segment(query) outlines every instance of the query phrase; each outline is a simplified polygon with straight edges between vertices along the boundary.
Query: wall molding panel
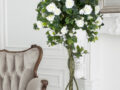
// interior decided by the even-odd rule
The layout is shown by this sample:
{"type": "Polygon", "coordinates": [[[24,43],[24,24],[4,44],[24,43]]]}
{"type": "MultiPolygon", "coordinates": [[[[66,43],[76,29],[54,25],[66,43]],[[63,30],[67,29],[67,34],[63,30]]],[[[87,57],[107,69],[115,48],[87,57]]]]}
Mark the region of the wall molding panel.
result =
{"type": "Polygon", "coordinates": [[[38,72],[38,75],[42,78],[47,79],[49,82],[49,87],[53,88],[56,87],[54,88],[59,88],[61,90],[63,89],[65,83],[64,80],[64,70],[60,70],[50,69],[44,69],[42,68],[41,70],[41,67],[39,71],[41,72],[38,72]]]}
{"type": "Polygon", "coordinates": [[[115,35],[120,35],[120,29],[119,31],[120,27],[120,24],[119,26],[120,22],[120,14],[118,13],[113,13],[109,14],[104,14],[104,24],[105,24],[100,31],[100,34],[115,35]]]}
{"type": "Polygon", "coordinates": [[[4,47],[4,35],[3,37],[4,33],[4,0],[0,0],[0,49],[3,49],[4,47]]]}
{"type": "Polygon", "coordinates": [[[116,76],[119,76],[119,72],[112,72],[115,70],[115,71],[117,70],[116,67],[119,68],[119,64],[118,66],[117,64],[119,60],[119,48],[120,42],[119,44],[120,38],[120,14],[118,13],[107,13],[109,14],[104,14],[104,24],[105,24],[100,31],[99,36],[99,40],[94,43],[91,44],[90,57],[90,63],[91,69],[90,78],[92,82],[92,90],[112,90],[114,89],[119,90],[119,87],[120,89],[118,82],[119,84],[119,77],[116,76]],[[110,69],[112,68],[113,70],[110,69]],[[117,81],[114,81],[115,80],[117,81]]]}

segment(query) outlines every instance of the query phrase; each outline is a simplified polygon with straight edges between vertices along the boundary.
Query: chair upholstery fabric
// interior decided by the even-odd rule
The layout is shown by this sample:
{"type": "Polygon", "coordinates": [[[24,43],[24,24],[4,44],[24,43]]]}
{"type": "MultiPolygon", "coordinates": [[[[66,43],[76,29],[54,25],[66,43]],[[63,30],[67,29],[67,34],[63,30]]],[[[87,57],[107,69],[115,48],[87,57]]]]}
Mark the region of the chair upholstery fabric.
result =
{"type": "Polygon", "coordinates": [[[29,82],[26,90],[41,90],[42,86],[41,88],[42,84],[40,78],[36,78],[34,79],[33,79],[29,82]]]}
{"type": "MultiPolygon", "coordinates": [[[[39,52],[38,48],[33,48],[29,49],[25,51],[21,52],[23,51],[19,52],[10,52],[6,50],[0,51],[0,90],[26,90],[27,86],[27,85],[31,79],[32,80],[34,77],[34,68],[37,61],[39,57],[40,52],[39,52]]],[[[39,84],[40,86],[40,83],[39,84]]]]}

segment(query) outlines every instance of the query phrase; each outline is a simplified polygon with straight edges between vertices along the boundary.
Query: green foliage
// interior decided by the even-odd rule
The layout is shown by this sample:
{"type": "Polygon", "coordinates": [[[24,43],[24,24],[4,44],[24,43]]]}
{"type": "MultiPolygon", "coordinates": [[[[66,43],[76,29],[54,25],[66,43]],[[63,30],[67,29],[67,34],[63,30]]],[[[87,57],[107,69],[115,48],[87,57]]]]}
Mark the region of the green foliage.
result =
{"type": "MultiPolygon", "coordinates": [[[[38,13],[37,17],[37,21],[38,21],[42,22],[42,26],[45,28],[49,28],[51,32],[52,29],[52,33],[51,34],[48,30],[46,33],[48,39],[48,43],[51,47],[52,46],[59,44],[63,44],[67,49],[70,45],[72,50],[73,55],[77,57],[78,58],[84,54],[88,53],[87,52],[83,47],[78,44],[77,46],[74,44],[78,43],[78,36],[77,38],[76,34],[79,29],[83,29],[81,30],[86,31],[88,40],[90,42],[94,42],[99,39],[98,38],[97,35],[98,35],[98,31],[97,30],[103,26],[103,23],[99,25],[96,23],[100,23],[97,21],[98,17],[102,18],[102,14],[101,16],[100,12],[96,14],[95,12],[95,8],[98,4],[98,0],[74,0],[74,6],[70,8],[67,8],[66,5],[66,0],[42,0],[38,5],[36,10],[38,13]],[[87,5],[91,6],[92,10],[93,11],[89,14],[80,14],[79,11],[83,9],[86,5],[87,5]],[[47,7],[52,3],[54,3],[57,9],[53,12],[48,10],[47,7]],[[82,20],[84,21],[84,25],[83,27],[79,27],[76,23],[76,20],[82,20]],[[65,33],[63,34],[62,28],[65,27],[67,27],[67,33],[65,33]],[[58,10],[59,9],[61,11],[59,15],[55,15],[56,10],[58,10]],[[53,15],[53,17],[50,18],[47,18],[51,15],[53,15]],[[52,20],[51,18],[52,18],[54,19],[52,20]]],[[[34,29],[38,30],[39,29],[36,22],[36,24],[34,24],[34,29]]]]}
{"type": "Polygon", "coordinates": [[[74,76],[74,71],[75,67],[74,58],[79,58],[83,55],[88,53],[87,50],[84,49],[84,46],[81,46],[80,42],[79,42],[81,37],[82,39],[82,35],[86,34],[86,37],[84,38],[87,38],[88,42],[94,42],[99,39],[98,38],[97,36],[98,34],[98,29],[105,24],[102,23],[102,16],[100,13],[98,5],[98,0],[69,0],[70,2],[67,3],[68,0],[46,0],[42,0],[38,5],[36,10],[38,14],[37,15],[37,23],[34,24],[34,29],[37,30],[41,29],[42,28],[49,28],[49,29],[46,33],[48,39],[47,43],[49,46],[53,46],[58,44],[62,44],[63,45],[67,48],[69,57],[68,62],[68,66],[70,73],[70,79],[68,84],[65,90],[69,87],[69,90],[73,90],[73,81],[74,79],[77,88],[75,89],[79,90],[76,80],[74,76]]]}

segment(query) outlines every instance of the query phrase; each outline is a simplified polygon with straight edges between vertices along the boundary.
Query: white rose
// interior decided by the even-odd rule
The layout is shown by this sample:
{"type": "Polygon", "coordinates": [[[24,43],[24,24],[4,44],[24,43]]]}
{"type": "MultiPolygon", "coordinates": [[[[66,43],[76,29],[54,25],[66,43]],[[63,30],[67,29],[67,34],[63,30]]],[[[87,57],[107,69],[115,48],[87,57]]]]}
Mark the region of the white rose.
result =
{"type": "Polygon", "coordinates": [[[62,36],[63,35],[59,33],[55,34],[58,36],[62,36]]]}
{"type": "Polygon", "coordinates": [[[54,36],[54,31],[50,30],[49,33],[51,36],[54,36]]]}
{"type": "Polygon", "coordinates": [[[75,22],[78,27],[83,27],[84,25],[84,20],[80,19],[82,20],[76,20],[76,22],[75,22]]]}
{"type": "Polygon", "coordinates": [[[60,15],[61,11],[60,9],[56,8],[54,12],[55,15],[60,15]]]}
{"type": "Polygon", "coordinates": [[[38,28],[41,29],[39,28],[43,28],[43,23],[41,21],[37,21],[36,23],[38,28]]]}
{"type": "Polygon", "coordinates": [[[84,14],[84,10],[82,8],[79,12],[79,14],[84,14]]]}
{"type": "Polygon", "coordinates": [[[81,17],[81,20],[84,20],[84,17],[81,17]]]}
{"type": "Polygon", "coordinates": [[[50,15],[46,17],[47,20],[51,22],[53,22],[55,16],[54,15],[50,15]]]}
{"type": "Polygon", "coordinates": [[[88,20],[91,20],[93,17],[92,16],[88,16],[88,20]]]}
{"type": "Polygon", "coordinates": [[[99,25],[101,25],[103,22],[102,18],[100,17],[99,16],[96,20],[96,24],[99,25]]]}
{"type": "Polygon", "coordinates": [[[86,15],[91,14],[92,10],[92,7],[89,5],[85,5],[84,9],[83,7],[84,13],[86,15]]]}
{"type": "Polygon", "coordinates": [[[66,34],[68,32],[67,27],[68,26],[64,26],[61,30],[62,35],[63,34],[66,34]]]}
{"type": "Polygon", "coordinates": [[[100,8],[97,4],[97,6],[95,6],[95,14],[98,14],[100,12],[100,8]]]}
{"type": "Polygon", "coordinates": [[[56,9],[57,8],[55,4],[53,2],[49,4],[46,8],[48,12],[54,12],[56,9]]]}
{"type": "Polygon", "coordinates": [[[88,23],[89,22],[85,22],[86,26],[88,23]]]}
{"type": "Polygon", "coordinates": [[[74,27],[72,31],[73,31],[74,34],[76,31],[74,27]]]}
{"type": "Polygon", "coordinates": [[[66,40],[66,36],[64,34],[63,38],[65,42],[66,40]]]}
{"type": "Polygon", "coordinates": [[[66,6],[66,8],[72,8],[74,5],[74,0],[66,0],[65,4],[66,6]]]}
{"type": "Polygon", "coordinates": [[[72,38],[73,34],[73,33],[69,33],[69,34],[72,38]]]}

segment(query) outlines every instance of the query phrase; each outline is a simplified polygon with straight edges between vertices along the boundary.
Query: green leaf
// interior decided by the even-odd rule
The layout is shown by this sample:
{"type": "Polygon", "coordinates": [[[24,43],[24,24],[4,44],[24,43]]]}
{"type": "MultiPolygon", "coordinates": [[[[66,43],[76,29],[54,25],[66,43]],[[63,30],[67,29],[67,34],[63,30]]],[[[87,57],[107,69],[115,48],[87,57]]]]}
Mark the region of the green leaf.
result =
{"type": "Polygon", "coordinates": [[[98,37],[96,35],[95,40],[98,40],[98,37]]]}
{"type": "Polygon", "coordinates": [[[67,9],[66,12],[68,14],[72,14],[72,9],[67,9]]]}
{"type": "Polygon", "coordinates": [[[80,51],[81,53],[84,49],[82,46],[80,49],[80,51]]]}
{"type": "Polygon", "coordinates": [[[75,44],[76,41],[77,43],[77,38],[78,37],[74,36],[72,38],[75,44]]]}
{"type": "Polygon", "coordinates": [[[55,42],[51,42],[51,46],[53,46],[57,44],[55,42]]]}
{"type": "Polygon", "coordinates": [[[69,24],[70,20],[68,16],[65,20],[66,24],[69,24]]]}
{"type": "Polygon", "coordinates": [[[72,39],[68,39],[67,42],[70,46],[71,45],[73,44],[73,40],[72,39]]]}
{"type": "Polygon", "coordinates": [[[36,30],[39,30],[36,23],[32,25],[34,26],[32,27],[36,30]]]}
{"type": "Polygon", "coordinates": [[[46,9],[44,8],[42,8],[42,13],[45,13],[46,11],[46,9]]]}
{"type": "Polygon", "coordinates": [[[87,54],[89,52],[86,50],[84,50],[84,54],[87,54]]]}
{"type": "Polygon", "coordinates": [[[45,28],[47,25],[47,24],[48,23],[44,22],[42,23],[45,28]]]}

